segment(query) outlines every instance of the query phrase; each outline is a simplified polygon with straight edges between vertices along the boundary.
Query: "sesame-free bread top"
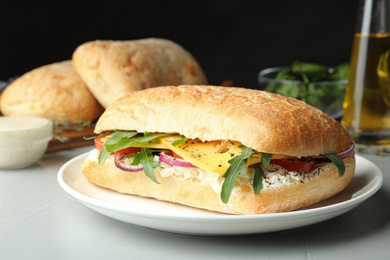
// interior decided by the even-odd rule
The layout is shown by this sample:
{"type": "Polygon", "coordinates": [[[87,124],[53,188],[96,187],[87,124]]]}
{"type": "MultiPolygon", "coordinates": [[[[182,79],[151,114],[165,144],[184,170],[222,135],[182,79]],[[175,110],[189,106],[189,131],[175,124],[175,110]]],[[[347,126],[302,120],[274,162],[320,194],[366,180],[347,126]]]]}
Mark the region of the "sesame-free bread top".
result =
{"type": "Polygon", "coordinates": [[[198,138],[203,141],[218,140],[231,140],[238,141],[248,147],[260,152],[298,156],[313,156],[330,153],[339,153],[349,148],[353,141],[351,136],[341,124],[318,109],[298,100],[263,91],[243,88],[211,86],[196,86],[184,85],[178,87],[170,86],[148,89],[131,93],[127,96],[116,101],[106,110],[100,118],[95,129],[97,133],[113,130],[135,130],[139,132],[157,132],[178,133],[192,139],[198,138]]]}
{"type": "Polygon", "coordinates": [[[15,80],[6,88],[2,94],[1,111],[6,116],[39,116],[57,120],[61,122],[68,121],[93,121],[97,119],[103,111],[101,106],[91,93],[85,84],[76,72],[73,66],[72,61],[68,61],[58,62],[39,67],[28,72],[15,80]]]}
{"type": "Polygon", "coordinates": [[[198,84],[207,84],[207,80],[201,67],[192,55],[182,47],[174,42],[165,39],[151,38],[146,39],[124,41],[102,40],[98,40],[85,43],[81,45],[74,51],[72,59],[75,67],[77,71],[94,95],[105,108],[113,102],[131,92],[144,89],[165,85],[198,84]]]}

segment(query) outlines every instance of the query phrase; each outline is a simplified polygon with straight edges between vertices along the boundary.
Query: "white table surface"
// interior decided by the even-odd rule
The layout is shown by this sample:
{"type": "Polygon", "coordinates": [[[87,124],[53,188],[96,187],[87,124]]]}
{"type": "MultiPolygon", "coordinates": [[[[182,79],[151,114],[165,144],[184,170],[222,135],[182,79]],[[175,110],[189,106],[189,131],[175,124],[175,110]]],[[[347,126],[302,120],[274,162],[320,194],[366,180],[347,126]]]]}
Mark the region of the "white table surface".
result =
{"type": "Polygon", "coordinates": [[[229,237],[209,237],[182,235],[153,230],[118,221],[95,212],[82,204],[62,190],[57,181],[58,170],[66,162],[76,156],[88,151],[93,147],[84,147],[45,155],[38,163],[28,168],[19,170],[0,170],[0,259],[272,259],[390,259],[390,157],[360,154],[379,166],[384,175],[384,185],[375,195],[356,208],[341,216],[318,224],[291,230],[258,235],[229,237]]]}

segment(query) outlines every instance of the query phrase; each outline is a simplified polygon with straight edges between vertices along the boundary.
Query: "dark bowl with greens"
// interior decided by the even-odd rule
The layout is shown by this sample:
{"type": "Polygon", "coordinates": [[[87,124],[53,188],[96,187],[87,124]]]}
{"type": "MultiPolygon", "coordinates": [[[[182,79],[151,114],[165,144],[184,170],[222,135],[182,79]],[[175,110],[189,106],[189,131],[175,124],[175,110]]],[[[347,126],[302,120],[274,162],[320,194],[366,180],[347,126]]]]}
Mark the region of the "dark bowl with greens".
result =
{"type": "Polygon", "coordinates": [[[280,67],[268,68],[261,71],[258,76],[258,81],[260,85],[260,89],[298,99],[320,109],[332,117],[338,119],[342,117],[343,113],[343,106],[345,91],[348,81],[349,67],[349,63],[344,63],[332,68],[317,64],[296,61],[289,67],[280,67]]]}

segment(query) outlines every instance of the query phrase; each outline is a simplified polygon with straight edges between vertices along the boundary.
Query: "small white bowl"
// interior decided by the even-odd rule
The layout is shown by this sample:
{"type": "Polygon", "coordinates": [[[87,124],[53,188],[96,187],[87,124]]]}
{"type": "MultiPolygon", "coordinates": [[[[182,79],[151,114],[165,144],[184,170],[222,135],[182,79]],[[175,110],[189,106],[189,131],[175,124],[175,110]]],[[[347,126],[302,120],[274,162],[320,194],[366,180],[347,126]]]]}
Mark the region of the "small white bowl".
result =
{"type": "Polygon", "coordinates": [[[41,158],[47,149],[49,141],[53,138],[53,125],[51,120],[45,118],[35,117],[11,117],[0,117],[0,168],[5,169],[15,169],[28,167],[33,164],[41,158]]]}

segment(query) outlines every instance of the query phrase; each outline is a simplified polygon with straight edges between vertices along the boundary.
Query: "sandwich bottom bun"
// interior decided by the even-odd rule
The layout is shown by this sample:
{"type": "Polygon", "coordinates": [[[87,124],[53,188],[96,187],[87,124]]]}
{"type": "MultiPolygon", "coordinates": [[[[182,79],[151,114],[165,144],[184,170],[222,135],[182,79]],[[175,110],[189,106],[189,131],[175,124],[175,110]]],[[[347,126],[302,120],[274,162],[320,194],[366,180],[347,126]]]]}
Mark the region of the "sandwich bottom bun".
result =
{"type": "Polygon", "coordinates": [[[218,174],[211,173],[198,169],[178,167],[174,167],[162,164],[161,169],[155,168],[155,175],[160,184],[156,184],[142,172],[129,172],[121,170],[115,166],[112,156],[100,166],[97,160],[97,150],[93,150],[83,163],[82,172],[89,181],[99,186],[113,190],[121,193],[154,198],[159,200],[172,202],[198,208],[232,214],[242,214],[249,215],[282,212],[288,211],[307,206],[331,197],[342,191],[352,180],[355,169],[355,158],[354,154],[344,159],[346,170],[343,176],[339,177],[337,167],[332,163],[320,163],[313,173],[292,181],[286,181],[276,184],[266,175],[263,180],[263,186],[258,195],[254,195],[250,174],[247,174],[248,180],[238,179],[235,187],[227,204],[222,203],[220,195],[220,188],[224,178],[218,174]]]}

